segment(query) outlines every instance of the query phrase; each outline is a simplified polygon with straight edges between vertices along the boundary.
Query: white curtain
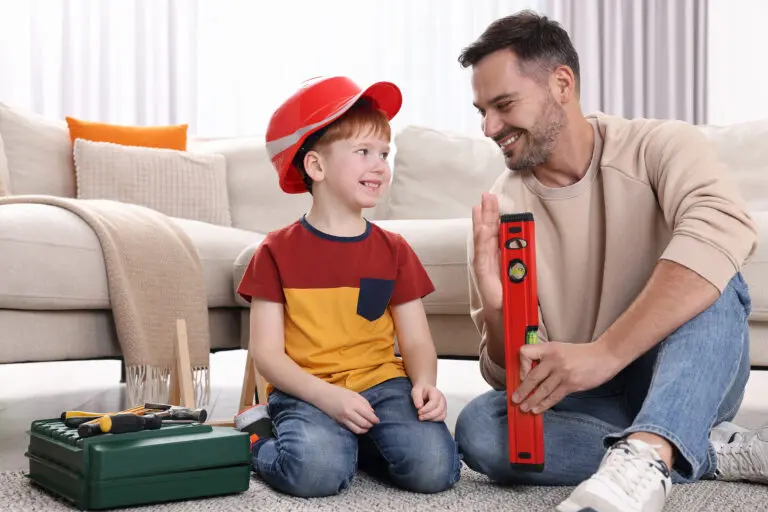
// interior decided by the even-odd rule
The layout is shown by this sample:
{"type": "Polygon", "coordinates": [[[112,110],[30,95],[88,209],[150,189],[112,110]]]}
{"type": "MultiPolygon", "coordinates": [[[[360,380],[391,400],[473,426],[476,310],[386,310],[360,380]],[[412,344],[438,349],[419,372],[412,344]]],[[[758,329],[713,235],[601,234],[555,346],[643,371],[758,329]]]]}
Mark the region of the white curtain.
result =
{"type": "MultiPolygon", "coordinates": [[[[678,119],[696,123],[707,122],[707,82],[708,0],[547,0],[544,9],[568,30],[580,55],[582,83],[582,107],[587,112],[598,110],[611,114],[628,117],[649,117],[678,119]]],[[[734,2],[729,2],[729,10],[734,2]]]]}
{"type": "Polygon", "coordinates": [[[0,0],[0,102],[25,108],[57,119],[68,115],[85,119],[124,124],[156,124],[189,123],[192,135],[207,136],[263,135],[270,115],[279,102],[303,80],[317,75],[346,74],[363,84],[377,80],[393,80],[403,89],[405,105],[393,124],[396,130],[409,123],[460,133],[480,134],[479,119],[473,107],[469,71],[460,68],[457,59],[461,49],[475,39],[492,20],[524,8],[538,9],[546,0],[375,0],[297,0],[274,2],[246,0],[0,0]]]}
{"type": "Polygon", "coordinates": [[[709,0],[709,26],[708,105],[708,123],[722,125],[768,119],[768,98],[765,92],[768,81],[768,68],[764,64],[762,53],[768,48],[768,30],[765,25],[768,18],[768,2],[764,0],[709,0]]]}

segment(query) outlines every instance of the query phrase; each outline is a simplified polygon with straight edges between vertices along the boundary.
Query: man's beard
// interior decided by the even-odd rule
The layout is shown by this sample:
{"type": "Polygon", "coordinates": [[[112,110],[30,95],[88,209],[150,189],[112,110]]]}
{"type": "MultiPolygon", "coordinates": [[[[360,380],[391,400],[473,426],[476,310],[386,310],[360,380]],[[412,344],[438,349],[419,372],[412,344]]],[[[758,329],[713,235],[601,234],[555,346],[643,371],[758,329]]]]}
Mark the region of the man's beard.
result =
{"type": "Polygon", "coordinates": [[[510,170],[517,171],[527,170],[544,163],[549,159],[556,145],[559,134],[567,124],[567,120],[564,110],[561,105],[557,104],[551,96],[547,95],[539,116],[531,129],[523,132],[520,137],[523,143],[521,149],[514,148],[511,155],[505,159],[507,166],[510,170]]]}

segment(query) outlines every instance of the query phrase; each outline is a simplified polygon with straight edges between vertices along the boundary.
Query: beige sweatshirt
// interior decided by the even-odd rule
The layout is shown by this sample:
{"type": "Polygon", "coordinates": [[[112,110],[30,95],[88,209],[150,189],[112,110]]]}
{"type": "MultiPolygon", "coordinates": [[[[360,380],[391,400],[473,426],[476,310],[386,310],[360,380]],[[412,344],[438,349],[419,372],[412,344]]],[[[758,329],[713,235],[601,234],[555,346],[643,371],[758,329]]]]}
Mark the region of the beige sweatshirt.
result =
{"type": "MultiPolygon", "coordinates": [[[[597,132],[591,165],[583,179],[567,188],[547,188],[529,172],[504,172],[490,190],[499,197],[500,213],[533,211],[536,233],[537,280],[539,296],[539,336],[542,341],[552,340],[581,343],[595,340],[624,312],[647,282],[656,263],[661,259],[674,261],[696,272],[722,291],[732,277],[752,255],[756,247],[756,230],[729,172],[718,159],[711,144],[698,129],[688,123],[646,119],[628,120],[602,114],[586,116],[597,132]]],[[[505,370],[491,361],[486,349],[487,338],[472,263],[473,250],[471,236],[469,245],[470,297],[471,316],[482,336],[480,347],[480,366],[483,377],[495,389],[505,389],[505,370]]]]}

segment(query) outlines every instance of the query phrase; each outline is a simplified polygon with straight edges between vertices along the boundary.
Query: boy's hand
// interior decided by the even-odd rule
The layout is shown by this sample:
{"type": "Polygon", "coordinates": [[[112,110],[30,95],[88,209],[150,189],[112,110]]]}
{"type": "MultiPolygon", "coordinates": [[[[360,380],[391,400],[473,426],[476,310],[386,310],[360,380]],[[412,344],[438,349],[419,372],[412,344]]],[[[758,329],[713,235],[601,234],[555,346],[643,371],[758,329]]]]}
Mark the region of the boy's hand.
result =
{"type": "Polygon", "coordinates": [[[446,400],[442,392],[432,385],[417,384],[413,386],[411,394],[413,401],[418,413],[420,421],[443,421],[446,416],[446,400]]]}
{"type": "Polygon", "coordinates": [[[365,433],[376,424],[380,422],[369,402],[361,395],[355,392],[335,385],[331,385],[328,392],[324,393],[321,402],[318,406],[324,412],[355,434],[361,434],[365,433]]]}

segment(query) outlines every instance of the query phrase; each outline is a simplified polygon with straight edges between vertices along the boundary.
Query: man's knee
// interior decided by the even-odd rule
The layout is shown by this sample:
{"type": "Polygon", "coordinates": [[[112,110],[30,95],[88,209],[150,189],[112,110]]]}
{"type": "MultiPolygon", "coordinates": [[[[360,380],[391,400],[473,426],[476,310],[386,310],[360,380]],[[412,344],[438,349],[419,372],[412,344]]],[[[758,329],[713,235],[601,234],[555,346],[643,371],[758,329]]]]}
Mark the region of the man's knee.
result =
{"type": "Polygon", "coordinates": [[[507,438],[506,395],[504,391],[490,391],[471,401],[460,413],[457,421],[455,434],[459,452],[468,466],[472,469],[485,475],[494,481],[503,481],[509,477],[510,468],[507,450],[508,443],[507,438]]]}

